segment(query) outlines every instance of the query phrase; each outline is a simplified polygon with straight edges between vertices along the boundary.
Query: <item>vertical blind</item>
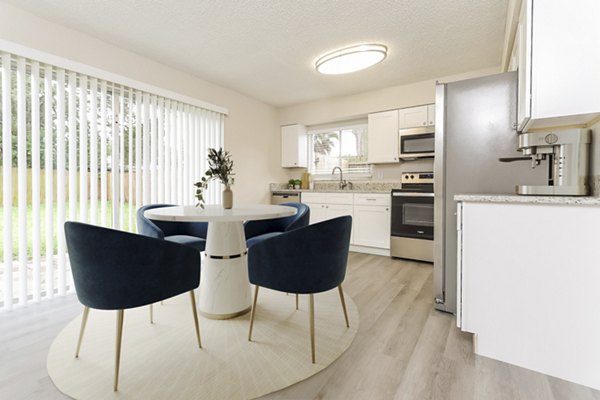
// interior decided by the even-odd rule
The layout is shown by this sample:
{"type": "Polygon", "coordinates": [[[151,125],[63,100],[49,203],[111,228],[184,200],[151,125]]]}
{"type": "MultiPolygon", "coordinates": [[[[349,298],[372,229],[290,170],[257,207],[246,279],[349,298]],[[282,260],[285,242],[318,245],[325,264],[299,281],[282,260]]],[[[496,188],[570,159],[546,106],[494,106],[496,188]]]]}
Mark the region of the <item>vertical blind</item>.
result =
{"type": "MultiPolygon", "coordinates": [[[[1,119],[2,205],[0,275],[0,304],[6,309],[73,291],[63,228],[65,220],[80,221],[128,231],[136,231],[135,212],[142,205],[150,203],[195,204],[193,182],[198,181],[207,167],[207,148],[223,146],[223,114],[50,65],[4,52],[0,53],[1,119]]],[[[221,201],[220,185],[213,181],[206,192],[206,203],[213,204],[221,201]]]]}

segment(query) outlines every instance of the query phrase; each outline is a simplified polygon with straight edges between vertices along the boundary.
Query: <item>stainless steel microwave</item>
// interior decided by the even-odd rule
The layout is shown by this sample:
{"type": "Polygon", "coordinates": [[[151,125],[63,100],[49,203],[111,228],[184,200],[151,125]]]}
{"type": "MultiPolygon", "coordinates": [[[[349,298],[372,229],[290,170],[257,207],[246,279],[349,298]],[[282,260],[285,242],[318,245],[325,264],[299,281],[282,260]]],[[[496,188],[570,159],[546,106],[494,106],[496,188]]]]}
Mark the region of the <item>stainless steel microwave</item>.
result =
{"type": "Polygon", "coordinates": [[[427,157],[434,157],[434,147],[435,129],[433,125],[428,127],[422,127],[399,130],[399,159],[411,159],[427,157]]]}

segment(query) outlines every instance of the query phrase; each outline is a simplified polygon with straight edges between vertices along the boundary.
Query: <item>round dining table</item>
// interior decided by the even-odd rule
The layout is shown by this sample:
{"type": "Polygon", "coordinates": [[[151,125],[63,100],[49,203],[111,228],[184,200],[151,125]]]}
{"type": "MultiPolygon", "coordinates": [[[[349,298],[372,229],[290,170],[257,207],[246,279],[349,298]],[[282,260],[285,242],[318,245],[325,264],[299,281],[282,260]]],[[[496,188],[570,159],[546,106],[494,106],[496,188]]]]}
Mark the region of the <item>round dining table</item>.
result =
{"type": "Polygon", "coordinates": [[[247,250],[243,222],[249,220],[261,220],[296,215],[297,209],[293,207],[274,205],[242,205],[229,209],[225,209],[220,205],[206,205],[204,209],[200,207],[190,206],[160,207],[148,210],[143,213],[146,218],[153,220],[177,222],[208,222],[208,227],[204,260],[201,263],[201,274],[198,305],[199,311],[203,316],[213,319],[226,319],[233,318],[246,313],[251,310],[251,291],[248,277],[247,250]]]}

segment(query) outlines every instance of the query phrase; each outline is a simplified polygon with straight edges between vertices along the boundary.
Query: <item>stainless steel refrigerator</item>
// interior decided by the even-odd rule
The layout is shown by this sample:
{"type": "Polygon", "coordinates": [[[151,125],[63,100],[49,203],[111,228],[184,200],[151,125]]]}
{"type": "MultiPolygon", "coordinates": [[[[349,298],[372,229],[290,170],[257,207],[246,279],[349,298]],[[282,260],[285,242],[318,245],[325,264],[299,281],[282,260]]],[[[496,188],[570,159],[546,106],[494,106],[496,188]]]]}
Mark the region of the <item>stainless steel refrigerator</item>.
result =
{"type": "Polygon", "coordinates": [[[455,313],[457,308],[456,300],[457,276],[457,227],[455,194],[515,194],[516,185],[526,183],[544,183],[547,179],[547,165],[532,169],[528,161],[504,163],[498,160],[504,157],[523,157],[517,150],[518,135],[516,131],[517,91],[517,72],[511,72],[439,85],[436,88],[436,112],[434,178],[434,290],[436,308],[448,312],[455,313]]]}

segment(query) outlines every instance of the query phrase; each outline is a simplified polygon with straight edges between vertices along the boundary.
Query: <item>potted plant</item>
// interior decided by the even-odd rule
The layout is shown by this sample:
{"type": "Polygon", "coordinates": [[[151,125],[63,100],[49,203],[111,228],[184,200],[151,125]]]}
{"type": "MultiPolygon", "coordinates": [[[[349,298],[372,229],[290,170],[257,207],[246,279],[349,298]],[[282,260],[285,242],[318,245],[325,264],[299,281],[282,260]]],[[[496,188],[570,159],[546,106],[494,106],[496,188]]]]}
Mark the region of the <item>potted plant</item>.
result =
{"type": "Polygon", "coordinates": [[[199,182],[195,182],[196,192],[195,196],[199,202],[195,205],[204,208],[204,191],[208,186],[209,182],[213,180],[218,180],[226,187],[223,191],[223,207],[226,209],[231,209],[233,205],[233,195],[230,186],[234,184],[233,162],[228,151],[225,151],[221,148],[217,150],[213,148],[208,148],[208,168],[199,182]]]}
{"type": "Polygon", "coordinates": [[[290,179],[288,182],[288,189],[293,189],[295,184],[295,179],[290,179]]]}
{"type": "Polygon", "coordinates": [[[294,189],[300,189],[302,184],[302,181],[298,179],[297,179],[295,180],[294,181],[294,189]]]}

